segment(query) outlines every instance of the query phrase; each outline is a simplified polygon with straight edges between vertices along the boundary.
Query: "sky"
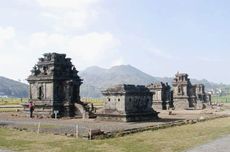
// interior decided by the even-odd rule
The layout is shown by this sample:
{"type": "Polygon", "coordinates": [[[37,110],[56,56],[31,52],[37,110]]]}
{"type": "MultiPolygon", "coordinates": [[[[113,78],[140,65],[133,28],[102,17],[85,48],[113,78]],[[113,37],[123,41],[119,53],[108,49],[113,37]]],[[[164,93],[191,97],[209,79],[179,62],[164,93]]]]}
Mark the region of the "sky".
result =
{"type": "Polygon", "coordinates": [[[51,52],[66,53],[78,70],[83,70],[88,67],[93,66],[99,66],[103,68],[108,68],[115,65],[128,64],[133,66],[153,76],[168,77],[173,77],[177,71],[189,74],[190,78],[202,79],[206,79],[213,82],[230,84],[230,69],[228,69],[230,62],[230,0],[119,0],[6,0],[0,0],[0,76],[23,81],[30,75],[30,71],[39,59],[44,53],[51,52]]]}

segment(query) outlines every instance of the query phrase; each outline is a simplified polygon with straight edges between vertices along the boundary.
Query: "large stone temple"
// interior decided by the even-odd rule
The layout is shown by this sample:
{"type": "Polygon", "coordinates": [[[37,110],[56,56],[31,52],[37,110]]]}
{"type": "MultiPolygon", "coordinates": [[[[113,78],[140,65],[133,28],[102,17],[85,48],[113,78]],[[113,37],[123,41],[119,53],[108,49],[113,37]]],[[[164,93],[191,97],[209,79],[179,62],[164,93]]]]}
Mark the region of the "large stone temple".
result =
{"type": "Polygon", "coordinates": [[[35,105],[35,114],[45,115],[49,117],[53,117],[55,110],[60,117],[66,116],[71,117],[75,116],[78,113],[76,105],[80,103],[80,99],[79,92],[80,86],[82,83],[82,79],[78,76],[78,72],[71,62],[71,58],[66,58],[66,54],[51,53],[47,53],[43,55],[43,56],[33,68],[30,75],[27,80],[29,83],[29,101],[32,101],[35,105]]]}
{"type": "Polygon", "coordinates": [[[104,108],[101,112],[97,114],[98,119],[102,120],[121,121],[129,122],[132,121],[145,121],[152,120],[158,117],[158,113],[152,109],[152,92],[148,91],[150,90],[144,86],[140,86],[140,85],[136,86],[134,85],[120,84],[107,89],[103,91],[102,92],[102,93],[105,97],[105,103],[104,108]]]}

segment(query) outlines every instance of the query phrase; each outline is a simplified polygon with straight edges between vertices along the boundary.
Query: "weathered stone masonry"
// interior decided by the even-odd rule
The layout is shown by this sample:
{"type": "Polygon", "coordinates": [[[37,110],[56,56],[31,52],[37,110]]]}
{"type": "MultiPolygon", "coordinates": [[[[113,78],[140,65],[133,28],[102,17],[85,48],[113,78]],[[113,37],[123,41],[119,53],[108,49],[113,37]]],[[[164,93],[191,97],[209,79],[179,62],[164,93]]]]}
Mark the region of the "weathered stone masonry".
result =
{"type": "Polygon", "coordinates": [[[211,102],[211,96],[205,92],[205,86],[202,84],[198,84],[192,85],[189,78],[188,79],[188,74],[178,72],[175,76],[175,77],[172,84],[173,86],[173,99],[174,105],[176,109],[201,109],[205,108],[205,105],[209,105],[211,102]]]}
{"type": "Polygon", "coordinates": [[[105,103],[104,108],[102,112],[98,114],[98,119],[104,120],[121,121],[143,121],[152,120],[156,118],[157,118],[158,113],[153,110],[152,107],[152,94],[149,90],[149,89],[144,86],[140,86],[121,84],[122,85],[117,85],[102,92],[105,97],[105,103]]]}
{"type": "Polygon", "coordinates": [[[162,82],[158,83],[153,83],[149,85],[147,85],[147,87],[153,94],[153,106],[155,110],[165,110],[169,109],[174,108],[173,101],[173,97],[172,95],[173,91],[171,91],[171,87],[170,87],[167,82],[166,84],[162,82]]]}
{"type": "Polygon", "coordinates": [[[75,116],[76,108],[74,103],[80,103],[80,99],[79,92],[80,86],[82,83],[82,79],[78,76],[78,72],[71,62],[71,58],[66,58],[65,54],[50,53],[46,53],[43,57],[39,59],[38,63],[35,65],[31,71],[31,75],[27,79],[29,83],[29,101],[33,101],[35,105],[35,113],[48,116],[53,116],[54,111],[58,111],[58,116],[71,116],[69,117],[75,116]]]}

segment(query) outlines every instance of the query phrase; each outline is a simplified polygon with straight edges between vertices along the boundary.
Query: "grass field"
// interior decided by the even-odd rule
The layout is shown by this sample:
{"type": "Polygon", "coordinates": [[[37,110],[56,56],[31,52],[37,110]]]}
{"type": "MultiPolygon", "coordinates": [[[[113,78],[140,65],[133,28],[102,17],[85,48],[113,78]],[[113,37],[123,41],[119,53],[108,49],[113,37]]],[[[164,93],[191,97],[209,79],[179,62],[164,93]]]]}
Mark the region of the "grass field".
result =
{"type": "Polygon", "coordinates": [[[81,101],[89,103],[91,103],[95,106],[103,106],[104,102],[103,103],[103,98],[81,98],[81,101]]]}
{"type": "Polygon", "coordinates": [[[24,103],[28,101],[28,98],[0,98],[0,105],[18,105],[22,103],[24,103]]]}
{"type": "Polygon", "coordinates": [[[230,95],[226,96],[212,96],[212,102],[215,103],[230,103],[230,95]]]}
{"type": "Polygon", "coordinates": [[[114,152],[180,152],[186,150],[190,148],[207,142],[211,140],[219,137],[223,135],[230,134],[230,118],[223,118],[195,124],[176,127],[154,131],[148,131],[127,136],[110,139],[100,140],[88,141],[81,139],[68,138],[63,136],[42,134],[38,135],[35,133],[31,133],[29,132],[12,130],[10,129],[0,128],[0,149],[5,149],[3,148],[19,151],[32,151],[37,152],[44,151],[42,152],[55,151],[60,152],[64,151],[73,152],[99,152],[103,151],[114,152]]]}
{"type": "MultiPolygon", "coordinates": [[[[20,105],[18,104],[24,103],[28,101],[28,98],[0,98],[0,105],[20,105]]],[[[84,102],[92,103],[96,106],[102,106],[103,104],[103,99],[101,98],[82,98],[81,100],[84,102]]]]}
{"type": "Polygon", "coordinates": [[[16,112],[24,109],[22,108],[0,108],[0,112],[16,112]]]}
{"type": "Polygon", "coordinates": [[[28,101],[28,99],[26,98],[0,98],[0,106],[10,106],[8,107],[12,106],[11,108],[0,108],[0,112],[15,112],[23,109],[24,108],[14,107],[12,105],[19,105],[28,101]]]}

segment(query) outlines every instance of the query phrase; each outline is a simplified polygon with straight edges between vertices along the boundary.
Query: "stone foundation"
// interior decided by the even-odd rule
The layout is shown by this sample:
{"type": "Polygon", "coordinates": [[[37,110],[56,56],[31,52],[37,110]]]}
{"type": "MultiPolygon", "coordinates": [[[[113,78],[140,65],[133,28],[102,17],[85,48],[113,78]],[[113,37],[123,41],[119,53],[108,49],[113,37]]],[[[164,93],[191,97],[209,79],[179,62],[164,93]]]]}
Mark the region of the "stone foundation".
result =
{"type": "Polygon", "coordinates": [[[175,99],[174,100],[173,105],[174,103],[175,110],[184,110],[189,109],[189,101],[184,99],[185,100],[179,99],[180,100],[175,99]]]}
{"type": "Polygon", "coordinates": [[[97,114],[97,119],[103,121],[110,121],[127,122],[134,122],[149,121],[153,120],[158,119],[158,112],[154,112],[156,111],[148,113],[143,113],[127,114],[97,114]]]}
{"type": "Polygon", "coordinates": [[[162,110],[162,102],[153,102],[153,106],[151,106],[155,109],[153,110],[159,111],[157,110],[162,110]]]}
{"type": "MultiPolygon", "coordinates": [[[[75,117],[75,116],[83,118],[84,117],[88,117],[86,118],[92,117],[96,117],[91,115],[93,115],[93,110],[95,109],[90,109],[89,105],[86,103],[80,102],[82,103],[77,103],[69,105],[70,104],[52,104],[45,102],[42,103],[41,101],[37,102],[36,102],[33,114],[33,116],[37,117],[50,118],[54,118],[55,116],[54,111],[58,111],[57,117],[75,117]]],[[[24,112],[26,114],[30,113],[29,109],[28,104],[23,104],[24,112]]]]}

